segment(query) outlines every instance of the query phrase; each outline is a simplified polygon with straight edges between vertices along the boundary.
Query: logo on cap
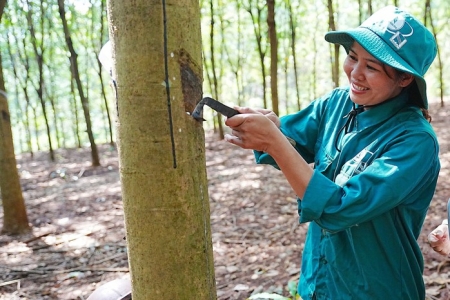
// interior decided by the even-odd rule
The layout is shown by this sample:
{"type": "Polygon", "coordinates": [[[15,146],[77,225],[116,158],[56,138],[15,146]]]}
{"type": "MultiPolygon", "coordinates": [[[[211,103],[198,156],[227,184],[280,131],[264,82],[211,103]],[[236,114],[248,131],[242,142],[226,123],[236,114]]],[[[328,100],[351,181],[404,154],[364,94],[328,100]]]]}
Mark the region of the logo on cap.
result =
{"type": "Polygon", "coordinates": [[[389,39],[398,51],[399,50],[407,43],[407,37],[411,36],[412,35],[414,31],[411,25],[401,16],[397,16],[392,20],[390,21],[387,27],[386,31],[394,35],[389,39]]]}

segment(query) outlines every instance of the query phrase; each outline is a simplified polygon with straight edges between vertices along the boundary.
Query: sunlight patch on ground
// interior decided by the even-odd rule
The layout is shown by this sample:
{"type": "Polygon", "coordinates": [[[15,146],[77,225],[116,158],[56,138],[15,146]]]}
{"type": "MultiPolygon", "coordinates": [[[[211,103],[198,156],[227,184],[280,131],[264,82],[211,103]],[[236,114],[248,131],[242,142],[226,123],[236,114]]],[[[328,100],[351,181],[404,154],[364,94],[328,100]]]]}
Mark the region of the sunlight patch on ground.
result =
{"type": "Polygon", "coordinates": [[[13,263],[17,262],[17,259],[20,259],[20,255],[24,254],[26,253],[31,254],[31,249],[26,245],[28,244],[21,242],[17,241],[13,241],[8,244],[2,247],[1,254],[12,254],[14,254],[8,257],[8,262],[13,263]]]}
{"type": "Polygon", "coordinates": [[[63,230],[61,233],[53,234],[41,238],[48,245],[61,247],[66,250],[73,249],[86,248],[96,246],[99,242],[94,238],[90,237],[91,234],[98,232],[105,231],[106,227],[96,221],[87,221],[81,222],[78,220],[72,220],[69,218],[61,218],[56,221],[57,225],[62,225],[67,227],[66,231],[63,230]],[[74,231],[69,227],[73,225],[77,229],[74,231]]]}
{"type": "Polygon", "coordinates": [[[450,152],[448,152],[446,153],[441,155],[441,167],[441,172],[445,170],[442,170],[442,169],[446,169],[449,168],[450,160],[450,152]]]}

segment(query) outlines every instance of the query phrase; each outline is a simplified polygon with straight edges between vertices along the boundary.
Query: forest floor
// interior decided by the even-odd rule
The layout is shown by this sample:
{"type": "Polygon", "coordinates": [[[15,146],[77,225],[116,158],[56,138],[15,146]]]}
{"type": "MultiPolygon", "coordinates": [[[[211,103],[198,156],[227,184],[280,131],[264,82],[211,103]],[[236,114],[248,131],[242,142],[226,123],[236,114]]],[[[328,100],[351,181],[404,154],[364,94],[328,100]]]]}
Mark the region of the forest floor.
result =
{"type": "MultiPolygon", "coordinates": [[[[0,299],[86,299],[100,284],[128,275],[128,267],[117,153],[113,147],[103,144],[100,149],[102,167],[91,168],[89,149],[56,150],[57,163],[49,162],[48,153],[38,153],[31,159],[29,155],[18,155],[18,164],[29,220],[32,226],[32,233],[22,236],[0,236],[0,299]]],[[[286,288],[289,281],[297,281],[307,224],[298,225],[296,197],[280,172],[268,166],[255,165],[251,151],[242,150],[216,138],[213,134],[208,134],[206,141],[207,167],[211,208],[211,220],[218,299],[245,299],[252,293],[267,292],[289,295],[286,288]]],[[[435,253],[427,243],[426,235],[446,217],[446,203],[450,195],[450,108],[432,104],[430,110],[433,117],[433,124],[440,140],[442,169],[436,193],[429,210],[419,242],[425,259],[424,279],[427,284],[427,299],[450,299],[450,260],[435,253]]],[[[0,207],[0,223],[2,223],[3,211],[0,207]]]]}

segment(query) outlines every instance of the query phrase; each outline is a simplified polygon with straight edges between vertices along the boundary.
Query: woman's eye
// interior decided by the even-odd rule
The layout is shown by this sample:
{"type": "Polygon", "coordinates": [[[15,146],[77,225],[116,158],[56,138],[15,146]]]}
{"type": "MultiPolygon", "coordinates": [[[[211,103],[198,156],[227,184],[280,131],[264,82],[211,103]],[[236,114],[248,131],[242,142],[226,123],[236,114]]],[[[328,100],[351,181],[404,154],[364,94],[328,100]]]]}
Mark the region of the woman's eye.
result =
{"type": "Polygon", "coordinates": [[[371,66],[372,65],[367,65],[367,68],[370,70],[377,71],[377,69],[376,68],[371,66]]]}
{"type": "Polygon", "coordinates": [[[356,61],[357,61],[357,60],[356,56],[349,54],[348,56],[351,60],[356,61]]]}

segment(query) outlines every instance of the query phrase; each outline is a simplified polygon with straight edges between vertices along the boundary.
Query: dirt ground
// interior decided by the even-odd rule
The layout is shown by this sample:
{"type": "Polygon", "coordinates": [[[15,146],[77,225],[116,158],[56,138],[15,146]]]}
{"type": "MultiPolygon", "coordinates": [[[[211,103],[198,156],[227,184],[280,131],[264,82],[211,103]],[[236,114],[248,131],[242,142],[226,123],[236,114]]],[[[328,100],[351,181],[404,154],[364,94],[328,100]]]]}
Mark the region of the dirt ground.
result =
{"type": "MultiPolygon", "coordinates": [[[[128,275],[127,252],[124,230],[117,153],[113,147],[103,144],[99,149],[103,166],[94,169],[90,165],[89,149],[57,150],[57,163],[49,163],[48,153],[37,153],[32,160],[28,155],[18,155],[18,165],[30,222],[33,228],[32,233],[21,237],[0,236],[0,299],[85,299],[101,284],[128,275]]],[[[214,135],[208,134],[206,143],[212,230],[218,299],[244,299],[256,292],[268,292],[289,295],[286,289],[288,281],[297,281],[307,225],[299,225],[294,194],[281,173],[270,167],[254,165],[251,151],[242,150],[217,139],[214,135]]],[[[440,140],[442,169],[436,193],[419,240],[425,260],[424,278],[427,286],[427,299],[450,299],[450,260],[434,253],[425,240],[427,233],[438,225],[446,215],[446,203],[450,195],[449,166],[450,160],[450,110],[432,103],[433,124],[440,140]]],[[[0,223],[4,212],[0,207],[0,223]]]]}

